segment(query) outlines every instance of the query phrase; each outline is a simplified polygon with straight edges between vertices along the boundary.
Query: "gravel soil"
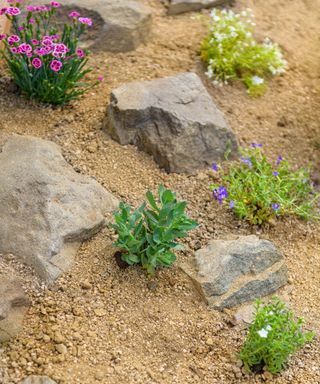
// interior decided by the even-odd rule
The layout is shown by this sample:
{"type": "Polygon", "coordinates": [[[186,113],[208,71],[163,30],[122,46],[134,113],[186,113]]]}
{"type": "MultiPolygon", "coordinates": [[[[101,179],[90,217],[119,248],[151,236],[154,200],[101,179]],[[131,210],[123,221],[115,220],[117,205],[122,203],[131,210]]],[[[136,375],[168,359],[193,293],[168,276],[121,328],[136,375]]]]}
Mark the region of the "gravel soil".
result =
{"type": "Polygon", "coordinates": [[[236,2],[235,9],[252,8],[256,15],[258,36],[270,36],[282,46],[290,68],[284,76],[271,81],[268,92],[258,100],[250,98],[240,83],[217,89],[204,77],[204,69],[198,57],[199,45],[207,30],[208,11],[169,17],[160,1],[144,0],[154,11],[153,36],[149,43],[136,51],[124,54],[93,53],[92,64],[105,79],[101,86],[78,103],[65,109],[40,106],[17,95],[5,78],[0,78],[0,132],[37,136],[52,140],[62,146],[66,159],[77,171],[94,177],[117,197],[136,206],[141,202],[147,189],[156,190],[159,182],[177,192],[179,198],[188,199],[189,214],[201,224],[185,241],[186,249],[178,254],[178,262],[171,270],[159,270],[152,280],[148,280],[143,271],[138,268],[119,269],[114,256],[112,231],[108,227],[81,247],[74,267],[50,288],[43,286],[28,268],[22,266],[11,256],[2,256],[0,268],[10,271],[18,270],[25,278],[25,287],[33,304],[26,317],[23,332],[14,340],[0,347],[0,384],[16,383],[29,374],[46,374],[60,383],[152,384],[241,383],[320,383],[320,283],[320,224],[287,218],[262,228],[250,226],[238,220],[212,200],[209,188],[213,175],[209,169],[192,176],[168,174],[159,169],[150,157],[131,146],[121,146],[109,138],[102,128],[111,89],[132,80],[147,80],[186,71],[197,71],[243,146],[256,142],[263,143],[268,157],[286,156],[295,166],[313,164],[315,168],[314,178],[319,181],[320,157],[320,87],[319,0],[245,0],[236,2]],[[293,358],[281,375],[246,375],[236,357],[246,332],[245,325],[234,321],[234,310],[221,312],[209,310],[201,300],[190,281],[179,268],[179,264],[210,239],[231,234],[254,234],[273,241],[284,254],[289,270],[289,284],[279,292],[297,314],[305,317],[307,327],[316,331],[316,338],[293,358]]]}

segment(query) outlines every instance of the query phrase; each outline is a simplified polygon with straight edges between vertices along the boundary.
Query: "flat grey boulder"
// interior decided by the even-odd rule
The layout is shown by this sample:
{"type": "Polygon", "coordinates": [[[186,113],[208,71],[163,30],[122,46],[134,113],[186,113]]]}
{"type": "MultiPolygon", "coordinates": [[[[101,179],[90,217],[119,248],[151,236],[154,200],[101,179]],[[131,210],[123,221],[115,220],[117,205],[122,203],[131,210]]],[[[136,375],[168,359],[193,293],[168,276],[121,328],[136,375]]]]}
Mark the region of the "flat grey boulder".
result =
{"type": "Polygon", "coordinates": [[[118,204],[117,200],[98,183],[91,178],[76,173],[73,169],[64,159],[58,146],[51,142],[27,136],[12,136],[7,139],[0,151],[0,216],[1,220],[0,231],[0,253],[11,253],[18,257],[27,264],[32,266],[41,278],[49,282],[53,281],[63,272],[71,267],[76,252],[81,242],[98,232],[105,224],[105,214],[116,208],[118,204]]]}
{"type": "Polygon", "coordinates": [[[23,319],[26,312],[29,306],[29,302],[19,282],[15,278],[6,276],[0,275],[0,342],[4,342],[17,335],[21,331],[23,323],[23,319]]]}
{"type": "Polygon", "coordinates": [[[21,380],[20,384],[57,384],[56,381],[54,381],[47,376],[37,376],[33,375],[26,378],[22,381],[21,380]]]}
{"type": "Polygon", "coordinates": [[[196,252],[194,258],[190,263],[182,265],[182,269],[190,276],[205,301],[212,307],[217,309],[230,308],[248,301],[268,295],[274,292],[279,288],[287,283],[287,268],[284,262],[283,257],[272,242],[260,239],[254,235],[249,236],[242,236],[235,240],[211,240],[206,247],[196,252]]]}
{"type": "Polygon", "coordinates": [[[200,10],[204,8],[208,8],[223,5],[230,4],[234,2],[234,0],[169,0],[168,13],[170,15],[180,14],[183,13],[192,11],[196,11],[200,10]]]}
{"type": "MultiPolygon", "coordinates": [[[[150,38],[152,27],[152,13],[150,8],[139,2],[134,0],[63,0],[62,7],[58,10],[57,19],[65,21],[65,15],[74,10],[78,11],[82,17],[90,17],[93,21],[93,25],[88,30],[86,46],[94,48],[101,51],[124,52],[134,50],[141,44],[146,42],[150,38]]],[[[36,0],[29,3],[33,5],[43,5],[44,1],[36,0]]]]}
{"type": "Polygon", "coordinates": [[[176,76],[158,79],[151,81],[139,81],[126,84],[112,91],[110,104],[105,122],[105,126],[113,138],[122,144],[135,144],[140,149],[152,155],[157,163],[168,172],[184,173],[193,173],[202,168],[211,167],[213,162],[221,160],[228,149],[235,153],[237,146],[234,134],[228,126],[222,114],[215,105],[199,77],[194,73],[183,73],[176,76]]]}

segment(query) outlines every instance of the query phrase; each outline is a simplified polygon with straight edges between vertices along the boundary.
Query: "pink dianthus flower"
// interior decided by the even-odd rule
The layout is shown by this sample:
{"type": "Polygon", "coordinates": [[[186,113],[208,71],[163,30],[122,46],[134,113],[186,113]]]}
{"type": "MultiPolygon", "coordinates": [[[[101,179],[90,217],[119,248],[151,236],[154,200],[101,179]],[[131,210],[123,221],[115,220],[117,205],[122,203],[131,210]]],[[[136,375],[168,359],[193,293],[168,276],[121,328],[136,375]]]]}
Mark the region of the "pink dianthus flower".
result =
{"type": "Polygon", "coordinates": [[[42,61],[38,58],[34,58],[32,61],[32,66],[37,69],[41,68],[42,64],[42,61]]]}
{"type": "Polygon", "coordinates": [[[78,19],[80,23],[85,24],[89,26],[93,26],[91,25],[93,24],[91,18],[87,18],[79,17],[78,19]]]}
{"type": "Polygon", "coordinates": [[[62,67],[62,62],[58,60],[54,60],[50,63],[50,67],[53,71],[58,72],[62,67]]]}

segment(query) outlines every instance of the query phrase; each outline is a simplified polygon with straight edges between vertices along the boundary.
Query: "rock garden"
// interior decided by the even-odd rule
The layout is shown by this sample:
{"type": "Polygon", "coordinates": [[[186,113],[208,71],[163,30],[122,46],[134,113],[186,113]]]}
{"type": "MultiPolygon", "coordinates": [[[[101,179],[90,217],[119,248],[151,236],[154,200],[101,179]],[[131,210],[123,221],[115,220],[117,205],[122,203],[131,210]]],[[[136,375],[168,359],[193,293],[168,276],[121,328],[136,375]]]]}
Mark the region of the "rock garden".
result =
{"type": "Polygon", "coordinates": [[[320,383],[320,222],[320,136],[319,17],[317,0],[276,1],[226,0],[66,0],[59,2],[0,0],[0,289],[0,384],[129,384],[320,383]]]}

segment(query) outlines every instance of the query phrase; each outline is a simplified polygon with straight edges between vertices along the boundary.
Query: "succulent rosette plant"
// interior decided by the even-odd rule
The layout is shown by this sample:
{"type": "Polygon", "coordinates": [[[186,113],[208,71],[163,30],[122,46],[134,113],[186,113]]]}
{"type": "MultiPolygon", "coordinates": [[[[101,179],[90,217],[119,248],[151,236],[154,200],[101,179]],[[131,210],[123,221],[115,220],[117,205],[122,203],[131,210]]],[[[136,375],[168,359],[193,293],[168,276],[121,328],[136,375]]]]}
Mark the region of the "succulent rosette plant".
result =
{"type": "Polygon", "coordinates": [[[11,21],[13,33],[9,35],[1,34],[0,39],[5,44],[1,52],[6,63],[11,77],[22,93],[41,102],[56,105],[67,104],[78,98],[98,83],[96,82],[87,82],[84,77],[93,70],[87,67],[89,51],[78,46],[81,35],[93,24],[91,18],[83,17],[76,11],[69,12],[70,23],[64,25],[60,33],[52,19],[61,4],[53,1],[47,6],[26,6],[26,16],[21,15],[20,1],[8,0],[8,7],[0,8],[0,15],[4,15],[11,21]]]}

